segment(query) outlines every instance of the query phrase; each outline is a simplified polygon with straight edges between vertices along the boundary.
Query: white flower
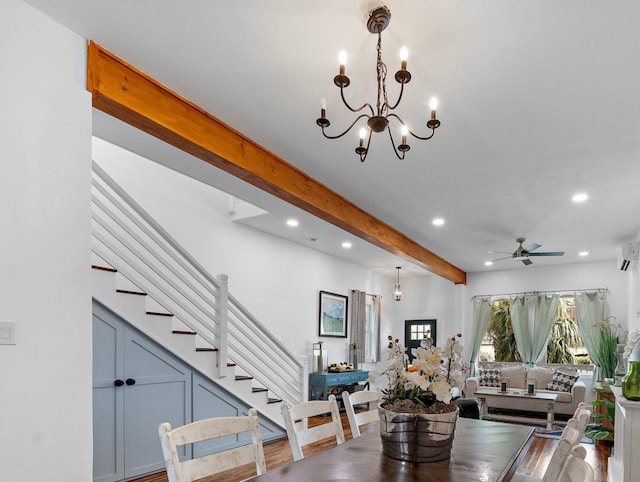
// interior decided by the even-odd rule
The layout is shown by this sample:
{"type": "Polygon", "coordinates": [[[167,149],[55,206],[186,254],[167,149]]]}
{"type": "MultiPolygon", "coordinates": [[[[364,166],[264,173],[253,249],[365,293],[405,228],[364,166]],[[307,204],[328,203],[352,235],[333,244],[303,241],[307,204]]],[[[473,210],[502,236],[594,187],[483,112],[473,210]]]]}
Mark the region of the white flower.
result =
{"type": "Polygon", "coordinates": [[[462,335],[458,335],[447,339],[444,349],[434,346],[430,339],[423,340],[419,347],[411,349],[411,353],[414,358],[411,365],[408,365],[408,358],[405,352],[405,347],[396,339],[389,337],[389,359],[393,360],[386,373],[389,379],[389,390],[383,390],[384,396],[387,401],[402,399],[412,400],[421,405],[431,405],[437,402],[448,404],[453,400],[452,388],[462,389],[465,381],[465,366],[462,362],[462,347],[457,339],[462,335]]]}
{"type": "Polygon", "coordinates": [[[436,396],[436,400],[449,404],[452,398],[451,387],[444,379],[439,379],[433,383],[431,389],[436,396]]]}

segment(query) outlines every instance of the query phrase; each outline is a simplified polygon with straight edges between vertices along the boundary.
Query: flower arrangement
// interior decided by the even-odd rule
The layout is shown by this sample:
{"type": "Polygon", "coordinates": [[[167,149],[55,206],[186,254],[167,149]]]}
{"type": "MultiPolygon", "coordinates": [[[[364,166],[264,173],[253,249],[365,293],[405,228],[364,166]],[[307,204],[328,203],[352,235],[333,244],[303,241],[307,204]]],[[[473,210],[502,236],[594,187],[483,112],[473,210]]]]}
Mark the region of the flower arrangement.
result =
{"type": "Polygon", "coordinates": [[[640,330],[636,330],[630,335],[628,340],[625,346],[623,357],[627,359],[630,358],[634,348],[637,343],[640,339],[640,330]]]}
{"type": "Polygon", "coordinates": [[[615,322],[615,317],[611,316],[594,323],[594,328],[598,328],[599,336],[596,342],[596,356],[593,361],[601,368],[601,376],[604,378],[614,378],[617,364],[617,359],[616,355],[618,340],[618,334],[621,329],[621,325],[615,322]]]}
{"type": "Polygon", "coordinates": [[[447,339],[444,349],[434,346],[431,339],[422,340],[420,347],[411,349],[411,354],[415,357],[409,365],[406,349],[400,341],[389,336],[389,358],[392,362],[385,372],[389,379],[389,388],[383,391],[382,406],[388,410],[406,413],[442,413],[455,411],[457,407],[452,391],[454,387],[460,391],[464,385],[465,377],[465,368],[461,360],[463,348],[457,339],[462,336],[458,334],[447,339]]]}

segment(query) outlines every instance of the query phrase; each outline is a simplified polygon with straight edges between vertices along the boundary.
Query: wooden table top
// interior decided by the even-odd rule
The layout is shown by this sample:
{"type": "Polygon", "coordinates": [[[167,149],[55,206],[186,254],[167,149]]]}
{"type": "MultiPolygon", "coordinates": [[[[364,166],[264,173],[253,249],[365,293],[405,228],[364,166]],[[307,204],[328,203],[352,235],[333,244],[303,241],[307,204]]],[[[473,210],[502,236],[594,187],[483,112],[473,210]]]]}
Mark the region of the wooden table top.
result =
{"type": "Polygon", "coordinates": [[[451,460],[432,463],[409,463],[393,459],[382,454],[380,435],[377,431],[366,433],[345,443],[290,464],[268,472],[251,480],[260,481],[294,481],[311,482],[330,481],[334,482],[359,481],[407,481],[451,482],[478,481],[494,482],[509,479],[516,467],[514,463],[529,441],[534,429],[528,426],[510,424],[463,418],[458,418],[451,460]]]}

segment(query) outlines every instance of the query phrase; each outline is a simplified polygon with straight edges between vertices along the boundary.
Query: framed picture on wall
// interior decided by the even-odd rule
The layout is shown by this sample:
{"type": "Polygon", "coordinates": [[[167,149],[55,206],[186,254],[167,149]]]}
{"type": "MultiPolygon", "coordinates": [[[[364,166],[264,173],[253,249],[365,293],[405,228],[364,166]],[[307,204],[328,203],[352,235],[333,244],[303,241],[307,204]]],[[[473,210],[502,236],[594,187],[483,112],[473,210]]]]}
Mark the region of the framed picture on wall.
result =
{"type": "Polygon", "coordinates": [[[318,319],[319,327],[319,336],[330,337],[338,337],[347,338],[348,299],[349,297],[324,291],[320,291],[319,296],[319,315],[318,319]]]}

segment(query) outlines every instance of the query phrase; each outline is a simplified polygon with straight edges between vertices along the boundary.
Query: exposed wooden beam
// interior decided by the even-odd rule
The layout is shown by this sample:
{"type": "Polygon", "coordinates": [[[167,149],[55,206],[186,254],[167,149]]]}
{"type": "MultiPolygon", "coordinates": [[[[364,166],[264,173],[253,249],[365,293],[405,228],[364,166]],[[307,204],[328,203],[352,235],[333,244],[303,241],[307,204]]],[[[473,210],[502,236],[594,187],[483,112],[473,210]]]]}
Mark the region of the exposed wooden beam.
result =
{"type": "Polygon", "coordinates": [[[89,42],[87,88],[92,94],[93,106],[182,150],[379,247],[420,265],[429,271],[457,284],[466,284],[466,273],[360,208],[345,198],[228,126],[205,111],[172,91],[95,43],[89,42]]]}

